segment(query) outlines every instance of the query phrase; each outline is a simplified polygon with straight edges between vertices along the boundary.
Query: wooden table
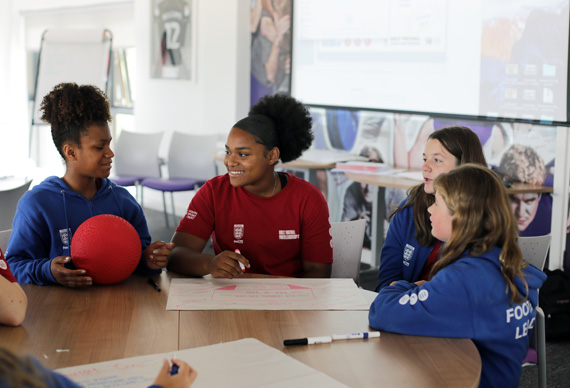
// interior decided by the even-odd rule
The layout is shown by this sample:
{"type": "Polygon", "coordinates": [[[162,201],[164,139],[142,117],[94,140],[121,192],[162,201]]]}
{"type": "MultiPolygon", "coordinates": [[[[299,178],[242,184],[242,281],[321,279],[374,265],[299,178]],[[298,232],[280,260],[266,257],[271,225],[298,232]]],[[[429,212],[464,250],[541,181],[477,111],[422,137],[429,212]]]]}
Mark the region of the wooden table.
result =
{"type": "MultiPolygon", "coordinates": [[[[380,265],[380,253],[384,240],[384,228],[383,221],[386,217],[386,206],[383,190],[379,190],[377,194],[373,196],[372,213],[372,217],[371,222],[372,226],[371,253],[374,260],[376,271],[380,265]]],[[[395,175],[390,175],[368,174],[348,171],[344,171],[346,177],[351,180],[383,188],[387,187],[407,190],[408,189],[422,183],[423,181],[395,175]]],[[[532,185],[525,183],[515,182],[506,190],[510,194],[547,193],[554,192],[552,187],[532,185]]]]}
{"type": "Polygon", "coordinates": [[[255,338],[328,375],[349,386],[360,387],[392,386],[397,387],[478,387],[481,364],[479,354],[471,340],[408,336],[383,332],[380,339],[340,341],[334,343],[284,348],[283,339],[346,333],[370,330],[366,311],[250,311],[238,310],[216,311],[165,311],[171,277],[180,277],[164,271],[156,280],[162,289],[160,293],[147,283],[147,277],[133,275],[122,284],[110,286],[95,286],[86,289],[74,290],[56,286],[44,286],[22,285],[29,299],[28,313],[22,326],[15,328],[0,326],[0,344],[20,354],[31,354],[37,357],[48,367],[58,368],[149,354],[168,352],[246,338],[255,338]]]}

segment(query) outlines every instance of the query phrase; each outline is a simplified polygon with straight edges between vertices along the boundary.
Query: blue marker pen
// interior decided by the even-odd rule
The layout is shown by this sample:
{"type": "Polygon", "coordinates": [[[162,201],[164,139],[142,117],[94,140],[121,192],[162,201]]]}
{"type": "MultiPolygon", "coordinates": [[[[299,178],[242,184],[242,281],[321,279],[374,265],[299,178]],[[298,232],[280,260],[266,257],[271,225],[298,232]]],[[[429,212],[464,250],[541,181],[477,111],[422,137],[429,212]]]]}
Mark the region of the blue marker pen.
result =
{"type": "MultiPolygon", "coordinates": [[[[171,361],[171,368],[170,375],[175,375],[177,374],[179,369],[178,365],[171,361]]],[[[173,355],[172,358],[173,361],[175,359],[175,355],[173,355]]]]}

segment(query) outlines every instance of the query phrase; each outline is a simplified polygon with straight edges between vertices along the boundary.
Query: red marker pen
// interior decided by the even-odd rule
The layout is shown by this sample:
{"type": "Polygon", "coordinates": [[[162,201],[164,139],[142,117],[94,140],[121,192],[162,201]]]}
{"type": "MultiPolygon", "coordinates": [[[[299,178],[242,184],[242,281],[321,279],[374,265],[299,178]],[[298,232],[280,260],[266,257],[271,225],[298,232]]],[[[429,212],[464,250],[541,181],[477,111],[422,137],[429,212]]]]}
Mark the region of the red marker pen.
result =
{"type": "MultiPolygon", "coordinates": [[[[244,264],[240,261],[237,262],[239,263],[241,270],[242,268],[242,272],[245,272],[245,268],[244,264]]],[[[240,254],[241,256],[241,253],[239,249],[235,249],[235,251],[233,252],[240,254]]]]}

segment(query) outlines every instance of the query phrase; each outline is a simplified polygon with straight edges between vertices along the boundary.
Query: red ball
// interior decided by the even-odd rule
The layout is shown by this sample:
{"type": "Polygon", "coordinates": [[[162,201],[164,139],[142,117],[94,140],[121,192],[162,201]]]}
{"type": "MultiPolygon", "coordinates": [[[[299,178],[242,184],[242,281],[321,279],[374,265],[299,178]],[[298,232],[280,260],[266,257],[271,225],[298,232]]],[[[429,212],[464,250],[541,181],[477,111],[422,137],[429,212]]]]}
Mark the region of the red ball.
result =
{"type": "Polygon", "coordinates": [[[73,235],[71,246],[71,257],[76,268],[86,270],[88,276],[92,277],[94,283],[101,284],[115,284],[124,280],[134,272],[141,258],[142,250],[140,238],[136,230],[129,222],[122,218],[111,214],[104,214],[92,217],[83,222],[73,235]]]}

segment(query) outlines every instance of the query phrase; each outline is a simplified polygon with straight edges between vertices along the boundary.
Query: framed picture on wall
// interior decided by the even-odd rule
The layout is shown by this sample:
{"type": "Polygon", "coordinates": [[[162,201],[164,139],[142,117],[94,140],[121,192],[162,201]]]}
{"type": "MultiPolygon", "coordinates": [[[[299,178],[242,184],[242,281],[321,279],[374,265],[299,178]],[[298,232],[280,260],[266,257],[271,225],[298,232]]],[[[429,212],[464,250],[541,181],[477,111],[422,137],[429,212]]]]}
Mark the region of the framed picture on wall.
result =
{"type": "Polygon", "coordinates": [[[196,24],[197,0],[152,0],[151,43],[151,78],[189,80],[195,81],[196,73],[196,24]]]}

